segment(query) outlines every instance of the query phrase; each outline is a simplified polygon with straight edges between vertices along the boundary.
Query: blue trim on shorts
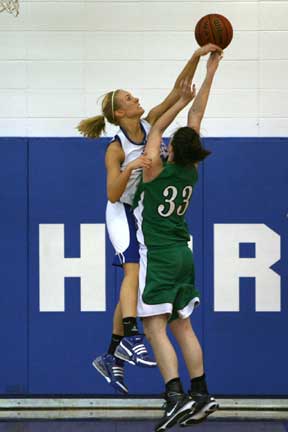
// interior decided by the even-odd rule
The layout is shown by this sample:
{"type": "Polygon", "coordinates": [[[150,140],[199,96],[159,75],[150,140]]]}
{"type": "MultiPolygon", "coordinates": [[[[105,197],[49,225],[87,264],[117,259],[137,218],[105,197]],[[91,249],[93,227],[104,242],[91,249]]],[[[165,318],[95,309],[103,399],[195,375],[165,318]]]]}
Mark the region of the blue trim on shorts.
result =
{"type": "Polygon", "coordinates": [[[140,259],[139,250],[139,246],[136,235],[136,222],[133,213],[132,207],[124,202],[124,207],[128,224],[130,237],[130,242],[128,247],[123,253],[119,254],[115,254],[113,260],[112,265],[122,267],[124,263],[139,263],[140,259]]]}

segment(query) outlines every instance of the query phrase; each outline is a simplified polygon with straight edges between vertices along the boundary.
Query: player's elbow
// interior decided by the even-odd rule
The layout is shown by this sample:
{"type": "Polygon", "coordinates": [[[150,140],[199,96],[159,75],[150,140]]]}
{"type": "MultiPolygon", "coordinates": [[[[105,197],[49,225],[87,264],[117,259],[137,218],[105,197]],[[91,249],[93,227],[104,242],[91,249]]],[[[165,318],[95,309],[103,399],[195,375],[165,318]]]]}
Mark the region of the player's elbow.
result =
{"type": "Polygon", "coordinates": [[[118,201],[118,198],[116,197],[112,194],[108,194],[108,200],[112,203],[114,203],[118,201]]]}
{"type": "Polygon", "coordinates": [[[152,128],[150,134],[153,134],[156,139],[161,139],[162,135],[166,129],[167,126],[162,124],[162,123],[159,119],[152,128]]]}
{"type": "Polygon", "coordinates": [[[203,116],[203,115],[197,113],[197,114],[192,116],[188,118],[188,121],[187,126],[191,128],[196,132],[199,133],[200,131],[200,127],[203,116]]]}
{"type": "Polygon", "coordinates": [[[148,152],[150,153],[155,153],[155,151],[157,152],[160,147],[162,139],[162,131],[160,127],[156,125],[152,127],[149,133],[148,140],[147,145],[146,143],[145,153],[147,156],[148,152]]]}
{"type": "Polygon", "coordinates": [[[115,193],[115,191],[111,190],[110,191],[108,187],[107,194],[108,200],[112,203],[113,203],[117,202],[120,198],[119,194],[115,193]]]}

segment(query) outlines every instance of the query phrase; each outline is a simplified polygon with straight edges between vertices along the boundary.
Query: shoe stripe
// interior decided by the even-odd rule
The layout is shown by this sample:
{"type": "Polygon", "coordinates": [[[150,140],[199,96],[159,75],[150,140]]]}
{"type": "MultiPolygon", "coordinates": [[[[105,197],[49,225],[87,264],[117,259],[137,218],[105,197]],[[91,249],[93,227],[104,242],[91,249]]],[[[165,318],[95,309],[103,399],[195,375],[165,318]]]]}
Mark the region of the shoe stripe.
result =
{"type": "Polygon", "coordinates": [[[146,353],[144,354],[148,354],[146,350],[143,349],[138,351],[137,350],[136,355],[140,355],[146,353]]]}
{"type": "Polygon", "coordinates": [[[129,356],[132,356],[132,352],[121,342],[120,343],[121,348],[122,348],[127,352],[129,356]]]}
{"type": "Polygon", "coordinates": [[[129,350],[123,341],[121,341],[118,347],[115,352],[115,356],[118,358],[127,362],[134,365],[138,363],[140,363],[147,366],[156,366],[156,362],[155,361],[147,360],[144,358],[140,358],[143,357],[148,357],[148,352],[144,344],[138,344],[130,348],[131,350],[132,351],[129,350]],[[122,353],[121,351],[122,348],[122,353]]]}
{"type": "Polygon", "coordinates": [[[125,391],[125,393],[128,393],[128,389],[125,385],[118,381],[117,382],[116,381],[117,385],[125,391]]]}
{"type": "Polygon", "coordinates": [[[146,347],[142,344],[138,345],[137,345],[132,348],[133,351],[136,351],[140,349],[145,349],[146,351],[146,347]]]}
{"type": "Polygon", "coordinates": [[[135,361],[131,360],[131,356],[127,357],[127,356],[124,352],[124,354],[118,352],[117,354],[117,358],[118,358],[129,363],[130,364],[134,365],[136,364],[135,361]]]}
{"type": "Polygon", "coordinates": [[[137,354],[140,352],[148,352],[146,348],[145,347],[134,349],[133,347],[133,351],[137,354]]]}
{"type": "MultiPolygon", "coordinates": [[[[104,370],[99,366],[98,362],[94,361],[93,360],[92,364],[97,371],[102,375],[109,384],[113,383],[111,379],[108,375],[106,375],[104,370]]],[[[128,392],[128,388],[125,385],[125,384],[118,380],[121,379],[123,379],[123,376],[118,373],[115,373],[114,376],[119,376],[119,378],[117,381],[114,381],[114,385],[115,384],[120,388],[122,389],[125,394],[129,393],[128,392]]],[[[115,388],[115,385],[114,386],[115,388]]]]}
{"type": "Polygon", "coordinates": [[[158,364],[154,361],[149,361],[139,358],[137,359],[137,363],[141,363],[145,365],[148,365],[155,366],[158,364]]]}

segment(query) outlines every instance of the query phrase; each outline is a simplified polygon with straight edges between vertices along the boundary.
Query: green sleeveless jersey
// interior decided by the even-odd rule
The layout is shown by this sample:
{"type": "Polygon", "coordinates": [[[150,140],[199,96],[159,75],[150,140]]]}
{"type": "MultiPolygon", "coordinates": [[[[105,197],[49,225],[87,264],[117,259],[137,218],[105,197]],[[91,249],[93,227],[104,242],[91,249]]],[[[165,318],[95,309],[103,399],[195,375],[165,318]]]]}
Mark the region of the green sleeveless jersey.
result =
{"type": "Polygon", "coordinates": [[[137,222],[137,238],[140,244],[149,248],[153,247],[166,247],[176,245],[190,240],[190,236],[185,218],[185,214],[188,208],[194,186],[198,179],[197,170],[194,166],[185,167],[169,162],[165,164],[163,169],[159,176],[149,182],[141,182],[135,195],[133,204],[135,217],[137,222]]]}

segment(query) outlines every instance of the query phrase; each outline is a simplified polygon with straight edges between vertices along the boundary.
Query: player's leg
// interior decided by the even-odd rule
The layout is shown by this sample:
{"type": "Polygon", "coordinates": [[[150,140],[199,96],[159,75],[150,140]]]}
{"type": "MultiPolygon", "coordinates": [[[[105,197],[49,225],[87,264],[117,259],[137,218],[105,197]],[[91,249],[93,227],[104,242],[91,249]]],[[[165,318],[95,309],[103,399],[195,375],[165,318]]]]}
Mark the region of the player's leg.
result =
{"type": "Polygon", "coordinates": [[[122,315],[120,301],[119,301],[114,311],[113,320],[113,326],[112,335],[108,351],[109,354],[114,355],[116,349],[122,339],[124,335],[124,331],[122,319],[122,315]]]}
{"type": "Polygon", "coordinates": [[[199,342],[197,337],[192,328],[190,318],[184,319],[176,319],[170,323],[170,328],[178,343],[182,352],[189,374],[191,379],[201,376],[204,374],[203,358],[202,349],[199,342]]]}
{"type": "Polygon", "coordinates": [[[170,324],[170,328],[180,347],[191,379],[191,387],[189,393],[192,400],[196,402],[194,407],[194,411],[189,414],[189,412],[180,422],[181,426],[188,426],[203,421],[206,417],[217,409],[218,405],[215,399],[209,395],[204,371],[202,350],[197,337],[193,330],[191,323],[190,318],[184,319],[177,319],[170,324]]]}
{"type": "Polygon", "coordinates": [[[155,427],[155,431],[158,432],[164,431],[174,425],[186,415],[192,411],[195,402],[184,393],[181,382],[179,377],[177,356],[173,347],[167,335],[166,329],[168,318],[167,314],[153,316],[144,318],[143,322],[146,336],[151,344],[161,373],[165,384],[165,392],[164,397],[166,401],[164,415],[155,427]]]}
{"type": "Polygon", "coordinates": [[[168,317],[166,313],[162,315],[148,317],[143,319],[144,330],[147,338],[152,347],[154,354],[156,358],[157,364],[163,377],[165,383],[179,376],[178,369],[178,362],[176,354],[174,349],[167,335],[166,330],[167,323],[168,317]]]}
{"type": "Polygon", "coordinates": [[[136,235],[136,229],[135,220],[130,206],[119,202],[113,203],[108,202],[106,210],[106,218],[108,234],[116,253],[113,262],[114,266],[122,267],[124,274],[120,290],[120,303],[124,329],[124,336],[130,336],[138,333],[136,318],[137,310],[138,280],[139,266],[139,247],[136,235]]]}
{"type": "Polygon", "coordinates": [[[119,301],[114,311],[113,320],[113,333],[122,337],[123,337],[124,333],[124,331],[122,319],[122,315],[120,301],[119,301]]]}
{"type": "Polygon", "coordinates": [[[124,337],[116,348],[115,353],[116,357],[133,365],[138,365],[144,367],[156,367],[156,362],[150,358],[146,347],[144,344],[144,339],[143,335],[139,333],[136,316],[137,316],[138,279],[139,269],[139,264],[133,263],[123,263],[124,275],[121,287],[120,296],[120,301],[124,334],[124,337]]]}
{"type": "MultiPolygon", "coordinates": [[[[132,212],[131,206],[118,202],[114,203],[108,202],[106,210],[106,221],[109,237],[116,253],[113,262],[114,266],[122,267],[124,271],[124,275],[121,286],[120,291],[121,320],[123,327],[123,338],[116,348],[114,353],[116,357],[132,364],[139,364],[142,366],[154,366],[157,364],[149,358],[147,349],[143,343],[143,335],[139,334],[136,317],[137,313],[138,280],[139,264],[139,247],[136,235],[136,228],[134,216],[132,212]]],[[[118,322],[118,314],[117,316],[117,324],[118,322]]],[[[115,327],[113,333],[115,332],[115,327]]]]}
{"type": "Polygon", "coordinates": [[[130,336],[139,333],[136,319],[137,313],[137,307],[138,285],[139,263],[128,262],[123,264],[124,275],[121,286],[120,291],[120,302],[122,318],[122,323],[124,331],[124,336],[130,336]]]}

